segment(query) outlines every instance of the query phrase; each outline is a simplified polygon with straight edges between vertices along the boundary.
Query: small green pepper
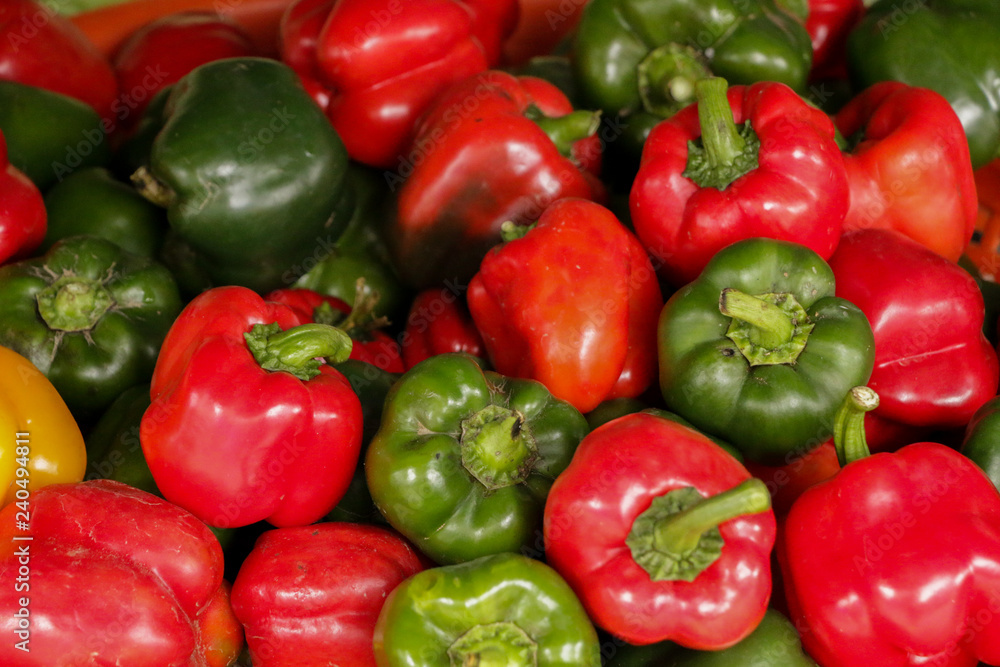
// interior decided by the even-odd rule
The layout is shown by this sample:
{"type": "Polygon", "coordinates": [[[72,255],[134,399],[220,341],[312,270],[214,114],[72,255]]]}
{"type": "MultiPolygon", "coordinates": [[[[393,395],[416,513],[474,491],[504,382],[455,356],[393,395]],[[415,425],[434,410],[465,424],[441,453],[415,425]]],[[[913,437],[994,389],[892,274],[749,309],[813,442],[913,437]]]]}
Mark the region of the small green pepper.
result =
{"type": "Polygon", "coordinates": [[[983,404],[973,415],[966,427],[960,451],[984,470],[987,475],[996,487],[1000,490],[1000,397],[996,397],[983,404]]]}

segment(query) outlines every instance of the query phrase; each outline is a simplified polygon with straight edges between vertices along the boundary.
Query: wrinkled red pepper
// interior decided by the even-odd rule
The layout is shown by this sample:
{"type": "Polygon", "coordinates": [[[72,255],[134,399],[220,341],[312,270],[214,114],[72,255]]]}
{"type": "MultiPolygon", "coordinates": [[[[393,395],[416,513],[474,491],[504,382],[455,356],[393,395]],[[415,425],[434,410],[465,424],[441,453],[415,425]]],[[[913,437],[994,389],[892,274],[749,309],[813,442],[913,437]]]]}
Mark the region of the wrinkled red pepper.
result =
{"type": "Polygon", "coordinates": [[[562,199],[549,206],[533,227],[508,227],[509,240],[490,251],[468,286],[467,301],[474,323],[482,336],[492,366],[503,375],[541,381],[555,396],[572,404],[582,412],[589,412],[605,399],[638,396],[657,378],[656,325],[664,301],[651,262],[637,240],[607,208],[588,200],[562,199]]]}
{"type": "Polygon", "coordinates": [[[458,294],[447,288],[432,288],[419,292],[412,301],[404,331],[400,338],[403,359],[407,369],[432,356],[440,354],[462,352],[485,360],[487,356],[484,343],[472,319],[463,295],[458,294]]]}
{"type": "Polygon", "coordinates": [[[865,7],[863,0],[808,0],[808,14],[805,25],[812,41],[813,55],[810,76],[810,81],[819,81],[833,79],[845,80],[848,75],[846,61],[846,40],[851,31],[864,15],[865,7]]]}
{"type": "Polygon", "coordinates": [[[546,561],[568,580],[596,624],[631,644],[647,644],[667,640],[698,650],[719,650],[737,643],[756,628],[767,608],[772,586],[770,555],[775,539],[775,519],[767,490],[733,456],[698,431],[650,412],[629,414],[598,427],[582,440],[569,466],[557,478],[546,502],[544,523],[546,561]]]}
{"type": "Polygon", "coordinates": [[[985,313],[982,293],[966,270],[897,232],[878,228],[846,232],[829,262],[836,279],[836,295],[856,304],[869,319],[875,339],[875,365],[868,385],[880,395],[880,407],[868,417],[929,429],[962,428],[981,405],[997,394],[1000,371],[997,354],[981,330],[985,313]]]}
{"type": "Polygon", "coordinates": [[[636,233],[651,255],[659,261],[661,277],[676,287],[695,279],[711,257],[724,246],[747,237],[764,237],[792,241],[808,247],[825,259],[835,250],[849,203],[847,178],[831,119],[819,109],[812,107],[787,86],[771,81],[727,88],[723,79],[713,78],[697,83],[699,101],[655,126],[644,144],[640,166],[630,191],[629,206],[636,233]]]}
{"type": "Polygon", "coordinates": [[[396,168],[407,151],[417,119],[447,86],[499,63],[501,42],[514,31],[518,15],[517,0],[297,0],[286,10],[281,23],[281,58],[297,71],[342,138],[350,156],[361,163],[383,168],[396,168]]]}
{"type": "Polygon", "coordinates": [[[210,525],[220,527],[237,527],[265,520],[278,527],[310,524],[335,507],[350,483],[359,456],[362,430],[362,405],[345,377],[319,357],[335,362],[347,360],[352,344],[347,334],[330,326],[309,323],[294,308],[266,301],[249,289],[228,285],[203,292],[185,307],[166,336],[152,376],[151,403],[140,424],[140,441],[155,482],[165,498],[185,508],[210,525]]]}
{"type": "Polygon", "coordinates": [[[879,397],[863,386],[852,391],[841,432],[835,440],[844,467],[831,480],[808,489],[792,506],[779,541],[778,553],[789,609],[808,653],[823,667],[935,665],[941,667],[973,667],[980,660],[988,664],[1000,664],[1000,498],[989,478],[973,462],[953,449],[934,442],[911,443],[892,453],[868,454],[859,422],[879,397]]]}
{"type": "Polygon", "coordinates": [[[850,208],[844,220],[844,229],[888,228],[901,232],[950,260],[957,261],[969,243],[975,227],[977,210],[977,194],[967,140],[959,117],[944,96],[929,89],[909,86],[900,82],[886,81],[873,85],[850,100],[834,117],[836,125],[853,147],[843,155],[850,187],[850,208]]]}
{"type": "Polygon", "coordinates": [[[280,665],[321,665],[334,658],[336,663],[358,667],[376,667],[373,640],[375,624],[385,598],[400,582],[428,566],[429,562],[393,530],[369,525],[328,522],[309,526],[270,530],[261,535],[244,561],[233,584],[232,601],[234,612],[246,628],[249,652],[254,666],[261,667],[280,665]]]}
{"type": "Polygon", "coordinates": [[[112,480],[96,481],[51,485],[33,493],[23,507],[13,502],[0,511],[0,577],[9,584],[0,588],[1,628],[6,640],[0,644],[0,663],[25,667],[51,667],[55,665],[128,665],[134,667],[225,667],[233,663],[243,646],[243,629],[230,608],[229,586],[223,578],[223,551],[212,531],[188,512],[149,493],[112,480]]]}
{"type": "Polygon", "coordinates": [[[600,168],[601,140],[596,134],[598,115],[588,111],[574,111],[567,97],[551,83],[535,77],[518,77],[492,69],[453,85],[439,98],[418,126],[407,168],[391,186],[399,186],[396,212],[386,235],[395,264],[405,282],[419,289],[440,285],[460,288],[476,271],[484,254],[500,240],[500,226],[508,220],[520,225],[532,223],[551,202],[568,196],[603,201],[604,189],[597,177],[600,168]]]}
{"type": "Polygon", "coordinates": [[[36,186],[25,174],[9,163],[6,140],[0,131],[0,264],[8,261],[29,257],[40,245],[44,239],[47,229],[47,213],[42,195],[36,186]]]}

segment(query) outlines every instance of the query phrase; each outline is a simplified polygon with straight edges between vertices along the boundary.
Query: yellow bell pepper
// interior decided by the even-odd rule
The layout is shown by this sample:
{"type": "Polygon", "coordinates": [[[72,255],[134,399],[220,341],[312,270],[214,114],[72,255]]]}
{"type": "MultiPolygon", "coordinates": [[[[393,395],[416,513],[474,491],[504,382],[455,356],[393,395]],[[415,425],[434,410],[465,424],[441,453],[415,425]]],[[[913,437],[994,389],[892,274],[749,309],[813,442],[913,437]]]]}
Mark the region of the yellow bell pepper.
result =
{"type": "Polygon", "coordinates": [[[32,492],[49,484],[82,481],[86,467],[86,452],[83,436],[77,423],[60,395],[48,379],[27,359],[11,349],[0,346],[0,491],[3,495],[3,506],[15,500],[30,500],[32,492]]]}

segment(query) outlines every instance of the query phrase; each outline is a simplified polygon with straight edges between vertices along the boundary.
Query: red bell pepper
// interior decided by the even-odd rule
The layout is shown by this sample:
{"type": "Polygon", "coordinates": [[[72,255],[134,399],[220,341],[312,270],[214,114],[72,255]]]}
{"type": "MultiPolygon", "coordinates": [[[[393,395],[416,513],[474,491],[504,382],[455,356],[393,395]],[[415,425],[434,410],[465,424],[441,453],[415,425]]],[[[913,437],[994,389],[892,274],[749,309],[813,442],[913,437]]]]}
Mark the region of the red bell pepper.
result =
{"type": "Polygon", "coordinates": [[[376,622],[386,596],[405,579],[430,565],[408,542],[391,530],[362,524],[321,523],[317,525],[270,530],[262,534],[242,564],[233,585],[232,602],[234,612],[246,629],[250,657],[255,667],[308,667],[329,663],[363,667],[376,666],[372,640],[376,622]]]}
{"type": "Polygon", "coordinates": [[[1000,279],[1000,157],[988,163],[974,172],[978,201],[978,211],[976,221],[976,231],[973,240],[966,249],[966,254],[980,274],[985,280],[996,282],[1000,279]]]}
{"type": "Polygon", "coordinates": [[[850,208],[844,221],[844,229],[887,228],[899,231],[950,260],[957,261],[970,241],[975,227],[977,208],[977,194],[967,140],[960,119],[946,98],[930,89],[913,87],[894,80],[874,84],[850,100],[835,116],[835,124],[853,146],[843,157],[850,186],[850,208]]]}
{"type": "Polygon", "coordinates": [[[601,140],[596,134],[598,115],[590,111],[574,111],[567,97],[551,83],[535,77],[518,77],[492,69],[462,81],[449,88],[421,120],[403,175],[389,185],[399,187],[395,217],[388,226],[387,239],[395,264],[405,282],[419,289],[443,284],[459,287],[475,273],[484,254],[500,240],[500,226],[508,220],[523,225],[534,221],[550,203],[566,196],[603,201],[604,189],[597,177],[600,168],[601,140]]]}
{"type": "Polygon", "coordinates": [[[808,653],[823,667],[935,665],[941,667],[973,667],[980,660],[990,665],[1000,663],[1000,496],[984,472],[956,450],[931,441],[906,445],[896,452],[868,455],[860,422],[879,397],[863,386],[854,390],[845,405],[842,424],[835,439],[843,467],[833,479],[806,490],[791,508],[779,542],[778,554],[790,613],[808,653]]]}
{"type": "Polygon", "coordinates": [[[303,321],[332,325],[346,332],[353,342],[349,358],[371,364],[391,373],[403,373],[405,369],[400,346],[385,330],[389,320],[374,317],[372,310],[375,300],[363,300],[364,288],[358,289],[356,301],[353,307],[341,299],[304,288],[284,288],[265,294],[265,300],[284,304],[298,312],[303,321]]]}
{"type": "Polygon", "coordinates": [[[644,145],[640,165],[629,195],[631,216],[637,235],[652,256],[660,262],[658,271],[665,280],[678,287],[696,278],[710,258],[727,244],[750,237],[764,237],[797,242],[827,259],[836,247],[849,203],[847,178],[832,122],[826,114],[808,104],[787,86],[771,81],[727,88],[723,79],[711,78],[697,83],[698,101],[654,127],[644,145]]]}
{"type": "Polygon", "coordinates": [[[286,305],[266,301],[249,289],[229,285],[205,291],[187,305],[169,330],[154,368],[150,393],[152,401],[140,423],[140,441],[151,472],[162,496],[188,510],[213,527],[237,527],[264,520],[278,527],[309,524],[321,518],[337,504],[351,481],[360,451],[362,423],[361,402],[343,375],[317,357],[336,362],[347,360],[352,344],[347,334],[327,325],[312,324],[286,305]]]}
{"type": "Polygon", "coordinates": [[[0,5],[0,71],[3,79],[15,81],[60,93],[80,100],[94,108],[102,118],[111,119],[114,115],[112,108],[118,97],[118,84],[110,62],[67,17],[35,0],[5,0],[0,5]]]}
{"type": "Polygon", "coordinates": [[[580,199],[562,199],[550,205],[532,227],[507,227],[509,241],[493,249],[483,260],[480,270],[469,283],[467,301],[475,325],[482,336],[492,366],[502,375],[532,379],[542,382],[554,396],[568,402],[582,412],[589,412],[605,399],[638,396],[657,378],[656,325],[664,301],[651,262],[639,243],[611,211],[596,203],[580,199]]]}
{"type": "Polygon", "coordinates": [[[417,294],[412,301],[404,331],[400,338],[400,345],[405,366],[407,370],[428,357],[440,354],[462,352],[485,360],[487,356],[485,345],[473,321],[464,298],[448,288],[430,288],[417,294]]]}
{"type": "Polygon", "coordinates": [[[25,174],[9,163],[6,140],[0,131],[0,264],[13,260],[29,257],[41,245],[47,230],[47,212],[42,195],[36,186],[25,174]]]}
{"type": "Polygon", "coordinates": [[[230,608],[229,585],[223,580],[223,552],[217,539],[208,528],[189,513],[153,495],[116,481],[95,481],[51,485],[33,493],[27,501],[8,504],[0,513],[0,577],[8,584],[0,588],[0,627],[6,639],[0,646],[0,664],[24,667],[51,667],[55,665],[127,665],[131,667],[224,667],[233,663],[243,646],[243,629],[230,608]]]}
{"type": "Polygon", "coordinates": [[[395,168],[408,148],[417,119],[450,84],[491,67],[499,62],[501,42],[514,30],[519,9],[516,0],[297,0],[287,9],[281,24],[281,58],[298,72],[339,133],[352,159],[382,168],[395,168]]]}
{"type": "Polygon", "coordinates": [[[772,586],[770,558],[776,527],[767,489],[730,454],[701,433],[652,411],[628,414],[594,429],[580,444],[569,466],[558,476],[547,499],[544,517],[545,557],[577,593],[594,622],[612,634],[634,645],[668,640],[699,650],[720,650],[736,643],[755,630],[767,608],[772,586]]]}
{"type": "Polygon", "coordinates": [[[836,279],[836,295],[856,304],[868,318],[875,336],[875,364],[868,385],[881,396],[880,406],[870,417],[928,429],[963,428],[977,409],[997,393],[1000,370],[997,354],[982,331],[985,310],[983,297],[973,278],[961,267],[897,232],[883,229],[847,231],[829,262],[836,279]]]}
{"type": "Polygon", "coordinates": [[[807,17],[805,27],[811,39],[813,50],[813,56],[809,77],[811,81],[835,80],[846,80],[848,75],[846,61],[846,43],[848,35],[865,14],[865,6],[863,0],[809,0],[807,17]]]}

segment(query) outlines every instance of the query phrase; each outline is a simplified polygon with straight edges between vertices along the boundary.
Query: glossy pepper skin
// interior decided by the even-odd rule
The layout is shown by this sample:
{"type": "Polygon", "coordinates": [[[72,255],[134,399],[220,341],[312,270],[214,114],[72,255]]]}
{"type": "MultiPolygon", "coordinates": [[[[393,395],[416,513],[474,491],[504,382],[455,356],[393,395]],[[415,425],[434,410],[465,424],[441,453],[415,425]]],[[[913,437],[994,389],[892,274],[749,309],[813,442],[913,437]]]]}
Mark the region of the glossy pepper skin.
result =
{"type": "Polygon", "coordinates": [[[10,436],[0,458],[0,507],[16,502],[27,503],[18,507],[23,510],[28,505],[33,494],[46,485],[79,481],[83,479],[87,460],[83,437],[78,424],[51,382],[27,359],[10,348],[0,346],[0,365],[6,370],[0,377],[0,424],[10,436]]]}
{"type": "Polygon", "coordinates": [[[600,648],[594,627],[573,591],[551,566],[518,554],[502,553],[458,564],[427,569],[409,578],[396,587],[386,600],[376,624],[374,636],[376,663],[379,667],[475,665],[480,664],[521,664],[542,667],[598,667],[601,663],[600,648]]]}
{"type": "Polygon", "coordinates": [[[44,255],[0,267],[0,344],[10,347],[31,360],[51,381],[78,420],[98,416],[124,389],[149,380],[162,342],[182,306],[177,286],[170,272],[156,261],[127,252],[108,240],[90,236],[74,236],[57,243],[44,255]]]}
{"type": "Polygon", "coordinates": [[[800,244],[758,237],[734,243],[716,254],[697,280],[674,293],[661,311],[658,331],[660,387],[668,408],[692,422],[696,427],[732,443],[751,461],[773,465],[787,462],[787,456],[801,454],[826,440],[833,432],[833,418],[847,391],[871,376],[876,351],[872,329],[860,308],[835,294],[834,272],[820,256],[800,244]]]}
{"type": "Polygon", "coordinates": [[[719,650],[733,645],[754,631],[764,615],[772,589],[770,555],[775,539],[775,521],[767,491],[736,459],[704,435],[680,423],[643,412],[626,415],[598,427],[584,439],[572,461],[553,486],[545,510],[544,532],[546,559],[576,591],[595,624],[629,643],[641,645],[670,640],[692,649],[719,650]]]}
{"type": "Polygon", "coordinates": [[[134,667],[225,667],[235,660],[243,644],[243,630],[230,608],[229,586],[223,578],[223,552],[210,530],[189,513],[153,495],[110,480],[53,485],[32,494],[28,530],[16,529],[17,506],[9,505],[0,514],[3,528],[0,552],[0,575],[13,582],[26,556],[30,566],[30,585],[19,592],[13,584],[0,593],[3,632],[12,639],[0,646],[0,659],[4,664],[43,667],[62,664],[127,664],[134,667]],[[27,606],[29,627],[24,650],[14,648],[18,622],[15,612],[27,606]]]}
{"type": "Polygon", "coordinates": [[[358,457],[362,428],[361,403],[346,379],[329,364],[314,360],[345,361],[352,345],[347,334],[326,325],[308,324],[296,311],[284,305],[265,301],[246,287],[228,286],[205,291],[188,304],[169,330],[152,377],[150,406],[140,424],[140,441],[154,479],[163,496],[215,527],[239,527],[263,520],[279,527],[309,524],[319,519],[337,503],[350,482],[358,457]]]}
{"type": "Polygon", "coordinates": [[[629,208],[635,232],[649,253],[660,262],[658,271],[663,279],[677,287],[694,280],[716,252],[733,242],[750,237],[767,237],[800,243],[827,259],[836,247],[850,202],[847,177],[830,118],[795,94],[788,86],[772,82],[727,87],[723,79],[708,79],[697,84],[699,101],[655,126],[645,144],[639,169],[629,194],[629,208]]]}
{"type": "Polygon", "coordinates": [[[485,345],[473,321],[463,296],[447,288],[429,288],[418,293],[413,299],[407,317],[405,328],[399,339],[405,366],[408,370],[424,359],[440,354],[462,352],[486,361],[485,345]]]}
{"type": "Polygon", "coordinates": [[[848,77],[846,54],[846,45],[849,34],[865,14],[865,5],[863,0],[809,0],[805,27],[811,39],[813,53],[809,77],[809,81],[842,80],[848,77]]]}
{"type": "MultiPolygon", "coordinates": [[[[830,480],[806,490],[788,514],[778,552],[792,621],[801,629],[804,648],[824,667],[845,667],[866,664],[902,667],[923,663],[954,667],[972,667],[980,660],[991,665],[1000,661],[1000,621],[994,611],[1000,590],[1000,495],[980,468],[953,449],[934,442],[920,442],[904,446],[896,452],[869,455],[855,429],[846,428],[851,435],[837,445],[844,467],[830,480]]],[[[878,400],[858,399],[856,413],[860,415],[878,400]]]]}
{"type": "Polygon", "coordinates": [[[852,98],[834,117],[835,124],[852,147],[843,154],[850,190],[850,207],[844,220],[844,230],[875,228],[895,229],[954,262],[962,255],[973,234],[978,207],[975,180],[961,121],[944,97],[930,89],[913,87],[897,81],[885,81],[873,85],[852,98]]]}
{"type": "Polygon", "coordinates": [[[294,70],[275,60],[251,57],[217,60],[198,67],[173,86],[164,107],[163,124],[153,140],[148,169],[140,168],[132,177],[144,195],[166,208],[172,233],[195,257],[194,262],[214,285],[240,285],[263,292],[288,284],[289,271],[314,252],[319,241],[329,235],[338,236],[347,218],[332,215],[339,201],[348,159],[341,140],[302,87],[294,70]]]}
{"type": "Polygon", "coordinates": [[[532,77],[517,77],[494,69],[462,80],[442,93],[419,123],[406,167],[400,170],[401,176],[390,179],[390,187],[397,192],[396,210],[385,234],[394,263],[405,283],[416,289],[445,285],[463,285],[474,274],[487,251],[500,240],[500,226],[508,220],[522,225],[532,223],[549,204],[561,198],[604,199],[604,189],[598,178],[601,154],[596,113],[575,110],[562,92],[547,81],[532,77]]]}
{"type": "Polygon", "coordinates": [[[44,201],[39,190],[27,176],[11,164],[8,159],[6,139],[0,131],[0,264],[30,256],[41,244],[46,233],[48,217],[44,201]]]}
{"type": "Polygon", "coordinates": [[[963,428],[979,407],[997,394],[1000,369],[996,351],[983,333],[984,301],[974,279],[965,270],[895,231],[872,229],[847,232],[829,263],[836,279],[836,295],[855,304],[863,312],[873,329],[876,356],[868,385],[880,395],[879,407],[865,420],[887,420],[928,429],[963,428]]]}
{"type": "Polygon", "coordinates": [[[466,298],[474,323],[482,336],[492,365],[500,374],[539,380],[557,397],[567,401],[582,412],[588,412],[608,398],[637,397],[656,380],[656,319],[662,306],[662,294],[650,261],[640,244],[608,208],[586,200],[566,198],[549,205],[533,227],[511,228],[511,239],[491,250],[470,282],[466,298]]]}
{"type": "Polygon", "coordinates": [[[557,399],[539,382],[508,378],[481,368],[473,357],[458,353],[433,356],[407,372],[388,390],[380,427],[370,443],[365,461],[366,478],[373,500],[388,522],[438,564],[459,563],[499,552],[516,552],[534,543],[550,486],[570,462],[577,445],[590,429],[583,415],[569,404],[557,399]]]}
{"type": "Polygon", "coordinates": [[[398,167],[409,147],[416,121],[448,85],[499,64],[501,42],[513,32],[518,17],[518,3],[513,0],[421,0],[402,2],[395,0],[297,0],[286,10],[281,23],[281,58],[297,71],[346,144],[350,158],[364,164],[386,169],[398,167]]]}
{"type": "Polygon", "coordinates": [[[320,523],[315,525],[268,530],[258,538],[233,583],[232,598],[233,611],[247,630],[250,657],[255,667],[311,667],[328,661],[335,656],[336,662],[357,667],[376,667],[372,640],[376,621],[386,596],[405,579],[423,570],[428,564],[412,546],[390,529],[358,524],[320,523]]]}

